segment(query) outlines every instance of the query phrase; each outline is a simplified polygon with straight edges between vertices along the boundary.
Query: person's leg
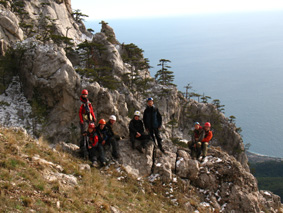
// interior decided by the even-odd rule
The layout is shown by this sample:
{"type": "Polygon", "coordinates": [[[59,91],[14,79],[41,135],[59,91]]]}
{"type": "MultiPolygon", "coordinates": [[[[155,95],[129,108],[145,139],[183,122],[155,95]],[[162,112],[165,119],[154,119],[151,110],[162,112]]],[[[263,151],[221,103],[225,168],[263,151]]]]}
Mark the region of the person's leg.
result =
{"type": "Polygon", "coordinates": [[[196,143],[193,143],[193,141],[188,141],[187,146],[188,144],[188,148],[192,151],[194,149],[196,149],[196,143]]]}
{"type": "Polygon", "coordinates": [[[135,149],[136,148],[135,144],[136,146],[135,141],[135,133],[131,132],[130,135],[130,140],[132,145],[132,149],[135,149]]]}
{"type": "Polygon", "coordinates": [[[207,142],[203,142],[202,145],[202,155],[204,159],[207,155],[208,145],[208,143],[207,142]]]}
{"type": "Polygon", "coordinates": [[[102,165],[106,165],[105,152],[103,147],[102,144],[99,143],[97,148],[99,153],[99,159],[102,165]]]}
{"type": "Polygon", "coordinates": [[[144,148],[142,146],[142,142],[141,137],[136,137],[138,138],[134,138],[139,141],[139,145],[136,146],[136,148],[140,153],[144,153],[144,152],[142,148],[144,148]]]}
{"type": "Polygon", "coordinates": [[[121,139],[120,136],[116,135],[114,135],[114,137],[117,142],[121,139]]]}
{"type": "Polygon", "coordinates": [[[200,156],[201,156],[202,144],[201,142],[197,142],[196,146],[197,158],[198,160],[200,156]]]}
{"type": "Polygon", "coordinates": [[[191,151],[191,157],[194,158],[194,153],[195,155],[192,145],[193,142],[192,141],[188,141],[187,146],[188,144],[188,147],[191,151]]]}
{"type": "Polygon", "coordinates": [[[159,149],[163,152],[164,152],[164,150],[162,146],[162,138],[161,140],[159,129],[157,128],[158,129],[154,129],[154,133],[157,140],[159,149]]]}
{"type": "Polygon", "coordinates": [[[154,129],[149,129],[149,135],[153,141],[155,145],[156,141],[155,143],[154,129]]]}
{"type": "Polygon", "coordinates": [[[92,147],[89,151],[90,155],[91,156],[89,156],[93,167],[97,167],[95,168],[99,167],[99,165],[97,161],[97,156],[99,156],[98,149],[97,147],[92,147]]]}
{"type": "Polygon", "coordinates": [[[116,137],[111,137],[109,140],[110,143],[112,147],[112,156],[115,158],[119,158],[119,155],[118,144],[115,138],[116,137]]]}
{"type": "Polygon", "coordinates": [[[193,147],[191,150],[191,156],[193,160],[197,159],[197,149],[193,147]]]}
{"type": "Polygon", "coordinates": [[[96,152],[94,147],[93,146],[90,150],[89,148],[89,158],[92,163],[95,161],[97,161],[96,152]]]}
{"type": "Polygon", "coordinates": [[[149,141],[150,137],[148,134],[144,133],[142,133],[140,137],[139,137],[141,141],[141,144],[143,148],[147,148],[146,147],[149,141]]]}
{"type": "Polygon", "coordinates": [[[82,125],[80,122],[81,137],[80,138],[80,148],[82,149],[84,145],[84,138],[83,134],[87,132],[88,126],[88,122],[85,121],[82,125]]]}

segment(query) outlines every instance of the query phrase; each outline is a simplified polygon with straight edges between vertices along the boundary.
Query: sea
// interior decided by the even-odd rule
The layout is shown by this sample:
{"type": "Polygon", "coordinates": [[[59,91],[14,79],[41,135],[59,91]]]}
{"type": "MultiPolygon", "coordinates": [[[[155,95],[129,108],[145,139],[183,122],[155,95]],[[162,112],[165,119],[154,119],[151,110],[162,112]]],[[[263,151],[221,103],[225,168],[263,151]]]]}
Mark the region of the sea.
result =
{"type": "MultiPolygon", "coordinates": [[[[144,50],[144,56],[150,60],[152,77],[159,67],[157,66],[159,59],[167,59],[171,61],[170,65],[175,77],[174,81],[180,91],[185,91],[184,87],[189,83],[193,86],[193,92],[209,96],[213,99],[219,99],[225,107],[225,114],[228,118],[231,114],[236,117],[236,125],[242,128],[242,135],[245,144],[250,144],[249,152],[276,157],[283,157],[283,11],[261,12],[193,15],[176,17],[131,19],[104,20],[114,29],[117,39],[122,43],[128,44],[132,42],[144,50]]],[[[99,33],[100,29],[99,21],[87,21],[85,25],[99,33]]]]}

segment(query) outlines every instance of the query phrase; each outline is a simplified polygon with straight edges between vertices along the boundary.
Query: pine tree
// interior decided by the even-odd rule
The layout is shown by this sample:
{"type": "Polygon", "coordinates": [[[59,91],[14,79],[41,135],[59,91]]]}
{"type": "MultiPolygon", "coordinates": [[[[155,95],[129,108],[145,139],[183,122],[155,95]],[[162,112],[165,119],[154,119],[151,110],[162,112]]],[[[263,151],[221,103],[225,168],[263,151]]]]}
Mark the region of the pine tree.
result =
{"type": "Polygon", "coordinates": [[[159,83],[167,86],[172,85],[176,86],[177,85],[173,84],[174,78],[173,71],[170,71],[167,69],[172,68],[166,63],[171,63],[171,61],[166,59],[160,59],[159,61],[160,63],[156,66],[161,66],[161,69],[157,71],[156,75],[155,73],[155,78],[157,81],[159,83]]]}
{"type": "Polygon", "coordinates": [[[128,85],[131,91],[134,92],[135,92],[136,88],[135,89],[134,85],[137,85],[140,80],[142,79],[140,75],[139,70],[145,69],[148,67],[150,67],[148,63],[148,60],[144,60],[143,57],[143,50],[136,46],[135,44],[131,43],[129,44],[125,44],[121,45],[123,46],[124,53],[122,56],[123,61],[131,65],[130,73],[126,74],[124,77],[128,83],[128,85]]]}
{"type": "Polygon", "coordinates": [[[190,92],[192,93],[189,93],[190,97],[197,97],[198,98],[198,102],[200,102],[200,100],[199,100],[201,96],[200,94],[194,92],[190,92]]]}
{"type": "Polygon", "coordinates": [[[78,22],[84,21],[84,18],[82,17],[90,17],[88,15],[84,14],[78,9],[77,10],[73,10],[73,11],[72,15],[75,21],[78,22]]]}
{"type": "Polygon", "coordinates": [[[37,35],[37,39],[41,41],[45,44],[46,42],[50,40],[51,36],[51,35],[55,34],[56,28],[55,23],[56,19],[53,19],[48,16],[42,16],[43,14],[41,13],[39,17],[40,17],[39,24],[39,34],[37,35]]]}
{"type": "Polygon", "coordinates": [[[101,56],[102,56],[104,50],[106,49],[103,44],[92,42],[91,42],[86,41],[79,44],[77,49],[80,53],[80,55],[82,59],[85,63],[83,68],[80,68],[76,70],[81,75],[91,79],[91,82],[97,82],[101,85],[107,88],[112,90],[117,89],[120,83],[118,80],[113,77],[113,70],[112,66],[108,63],[103,61],[101,56]]]}
{"type": "Polygon", "coordinates": [[[10,83],[14,75],[15,76],[19,76],[22,80],[19,82],[22,84],[24,79],[21,72],[20,73],[21,65],[22,61],[23,63],[23,57],[26,52],[29,50],[25,47],[20,46],[22,45],[17,45],[14,50],[11,46],[5,53],[5,54],[0,56],[0,94],[5,93],[6,95],[6,90],[10,83]]]}
{"type": "Polygon", "coordinates": [[[191,93],[187,92],[191,89],[192,89],[192,87],[190,83],[189,83],[183,88],[187,89],[185,91],[185,98],[188,99],[188,97],[190,101],[191,93]]]}
{"type": "Polygon", "coordinates": [[[85,67],[88,68],[95,68],[95,66],[102,65],[102,61],[100,60],[102,56],[103,53],[106,49],[104,45],[99,43],[93,42],[83,41],[85,42],[80,43],[78,46],[77,50],[80,51],[80,55],[83,61],[86,63],[85,67]],[[82,50],[84,51],[81,51],[82,50]]]}
{"type": "Polygon", "coordinates": [[[212,99],[211,98],[210,96],[205,96],[204,92],[202,98],[201,96],[202,102],[203,103],[208,103],[208,99],[212,99]]]}
{"type": "Polygon", "coordinates": [[[234,123],[236,118],[235,116],[231,115],[229,118],[229,122],[232,123],[234,123]]]}
{"type": "Polygon", "coordinates": [[[220,101],[219,99],[214,99],[212,102],[212,104],[216,106],[216,107],[219,112],[223,112],[224,110],[224,108],[222,108],[226,105],[222,105],[221,106],[220,101]]]}

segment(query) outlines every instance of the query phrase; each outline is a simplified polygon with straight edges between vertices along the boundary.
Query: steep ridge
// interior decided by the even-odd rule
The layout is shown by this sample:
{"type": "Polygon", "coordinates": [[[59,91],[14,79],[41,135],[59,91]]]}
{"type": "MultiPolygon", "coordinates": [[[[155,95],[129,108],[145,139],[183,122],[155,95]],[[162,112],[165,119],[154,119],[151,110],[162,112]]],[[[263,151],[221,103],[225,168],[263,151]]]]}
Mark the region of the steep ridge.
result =
{"type": "MultiPolygon", "coordinates": [[[[93,102],[95,113],[98,118],[105,118],[114,113],[117,117],[117,123],[116,127],[121,136],[128,137],[128,124],[132,115],[132,111],[138,109],[142,111],[145,107],[144,99],[148,96],[153,97],[163,116],[163,136],[166,149],[168,153],[164,155],[154,148],[153,143],[148,147],[145,157],[129,149],[129,140],[121,141],[120,145],[123,165],[128,173],[138,177],[143,176],[149,176],[152,181],[159,179],[164,182],[171,183],[176,176],[184,183],[198,191],[203,201],[207,200],[207,207],[218,211],[256,212],[266,209],[273,211],[280,208],[280,200],[273,194],[258,191],[256,181],[249,171],[248,162],[241,137],[237,132],[235,124],[229,122],[227,118],[212,104],[199,103],[193,100],[186,100],[174,86],[166,86],[158,84],[150,77],[148,68],[142,68],[139,73],[142,78],[149,78],[148,87],[142,94],[137,88],[134,92],[123,78],[135,68],[135,64],[128,62],[125,58],[127,51],[124,44],[119,43],[112,28],[103,21],[101,32],[93,35],[86,30],[80,18],[75,16],[71,12],[70,1],[35,0],[18,4],[24,1],[4,1],[8,4],[0,4],[1,13],[0,17],[1,55],[5,54],[9,46],[16,50],[20,48],[24,50],[20,60],[19,81],[24,95],[31,105],[34,116],[32,122],[23,122],[19,125],[30,130],[36,135],[42,135],[53,143],[64,142],[76,144],[79,136],[78,123],[78,109],[80,105],[79,97],[80,91],[84,88],[89,90],[89,98],[93,102]],[[210,121],[213,127],[214,135],[208,161],[202,164],[191,160],[187,150],[182,150],[173,144],[168,138],[173,137],[171,129],[166,123],[175,118],[179,126],[173,130],[174,137],[190,140],[190,130],[195,121],[203,122],[210,121]],[[85,60],[81,58],[85,50],[74,49],[85,40],[94,43],[98,49],[94,49],[95,62],[99,65],[106,64],[111,71],[112,78],[120,82],[116,89],[110,89],[86,76],[84,77],[77,73],[76,69],[85,66],[85,60]],[[62,41],[67,38],[72,38],[73,45],[62,41]],[[22,23],[33,25],[27,26],[22,23]]],[[[9,110],[8,105],[18,100],[9,100],[0,106],[0,113],[6,113],[7,117],[3,125],[10,126],[15,124],[9,119],[14,111],[9,110]]],[[[139,61],[145,61],[142,55],[139,61]]],[[[191,197],[187,193],[184,197],[191,197]]]]}

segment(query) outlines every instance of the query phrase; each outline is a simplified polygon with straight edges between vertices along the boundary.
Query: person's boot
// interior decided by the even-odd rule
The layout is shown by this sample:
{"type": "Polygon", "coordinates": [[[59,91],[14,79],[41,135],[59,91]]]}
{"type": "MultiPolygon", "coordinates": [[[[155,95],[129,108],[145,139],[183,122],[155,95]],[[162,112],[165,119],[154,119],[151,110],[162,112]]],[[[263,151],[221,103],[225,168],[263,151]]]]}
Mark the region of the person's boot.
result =
{"type": "Polygon", "coordinates": [[[91,165],[96,168],[100,167],[99,166],[98,162],[96,160],[91,162],[93,163],[91,165]]]}
{"type": "Polygon", "coordinates": [[[104,162],[101,162],[101,166],[103,167],[107,166],[107,162],[106,161],[102,161],[104,162]]]}
{"type": "Polygon", "coordinates": [[[206,157],[207,156],[202,156],[201,160],[200,161],[200,162],[204,162],[204,161],[206,157]]]}
{"type": "Polygon", "coordinates": [[[119,153],[116,152],[112,154],[113,158],[117,160],[121,157],[120,156],[119,153]]]}
{"type": "Polygon", "coordinates": [[[136,149],[135,142],[132,142],[132,149],[135,150],[136,149]]]}
{"type": "Polygon", "coordinates": [[[199,153],[198,152],[196,159],[196,160],[201,161],[201,158],[199,153]]]}

